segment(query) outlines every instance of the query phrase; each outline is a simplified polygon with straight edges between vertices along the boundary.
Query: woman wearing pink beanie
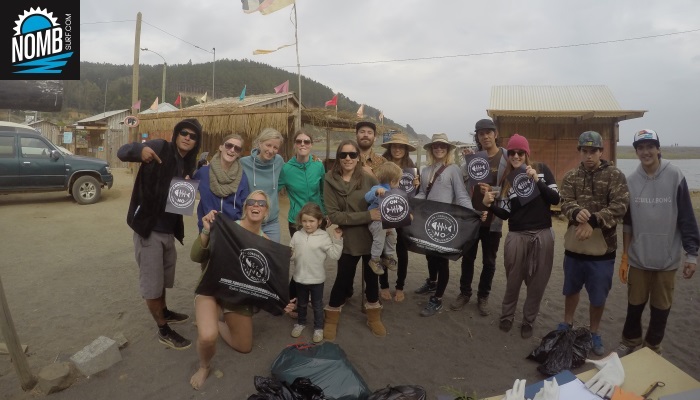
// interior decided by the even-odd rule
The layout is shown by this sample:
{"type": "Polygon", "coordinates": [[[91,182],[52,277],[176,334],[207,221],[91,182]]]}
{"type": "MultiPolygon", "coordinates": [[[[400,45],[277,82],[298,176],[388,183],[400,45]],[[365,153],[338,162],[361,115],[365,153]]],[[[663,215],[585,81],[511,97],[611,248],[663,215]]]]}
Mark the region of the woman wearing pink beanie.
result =
{"type": "Polygon", "coordinates": [[[501,330],[508,332],[512,327],[520,290],[523,280],[527,287],[527,294],[523,309],[523,319],[521,327],[521,337],[527,339],[533,335],[533,325],[539,311],[541,301],[550,277],[553,264],[554,236],[551,220],[550,207],[559,203],[560,198],[555,179],[549,168],[544,163],[533,163],[530,158],[530,148],[527,139],[518,134],[514,134],[507,143],[508,165],[499,184],[501,188],[500,193],[493,192],[487,185],[483,185],[484,198],[483,203],[498,217],[509,222],[509,230],[504,245],[504,262],[507,280],[499,326],[501,330]],[[521,171],[514,179],[515,188],[508,178],[512,171],[521,171]],[[531,199],[528,194],[533,192],[535,186],[540,193],[531,199]]]}

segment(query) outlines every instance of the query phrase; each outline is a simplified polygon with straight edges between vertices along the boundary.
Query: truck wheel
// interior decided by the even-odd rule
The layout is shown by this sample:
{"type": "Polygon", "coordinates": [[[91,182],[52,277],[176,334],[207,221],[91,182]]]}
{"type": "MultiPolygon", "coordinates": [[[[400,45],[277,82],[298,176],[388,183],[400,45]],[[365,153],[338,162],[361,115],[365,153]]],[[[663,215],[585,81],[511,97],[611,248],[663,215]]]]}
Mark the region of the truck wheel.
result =
{"type": "Polygon", "coordinates": [[[75,200],[81,205],[92,204],[98,201],[101,195],[101,186],[98,180],[91,176],[86,175],[75,180],[72,187],[72,193],[75,200]]]}

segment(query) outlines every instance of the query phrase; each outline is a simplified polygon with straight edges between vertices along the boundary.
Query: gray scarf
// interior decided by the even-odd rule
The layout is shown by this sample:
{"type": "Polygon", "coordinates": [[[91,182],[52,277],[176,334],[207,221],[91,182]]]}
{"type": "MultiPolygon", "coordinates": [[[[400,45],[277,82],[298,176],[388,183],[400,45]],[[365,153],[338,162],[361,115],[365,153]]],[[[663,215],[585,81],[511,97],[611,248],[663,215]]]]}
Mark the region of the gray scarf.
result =
{"type": "Polygon", "coordinates": [[[209,165],[211,173],[209,174],[210,184],[210,188],[213,193],[220,198],[224,198],[236,192],[241,181],[243,171],[240,165],[239,159],[237,158],[228,170],[223,170],[221,163],[220,154],[218,151],[212,159],[209,165]]]}

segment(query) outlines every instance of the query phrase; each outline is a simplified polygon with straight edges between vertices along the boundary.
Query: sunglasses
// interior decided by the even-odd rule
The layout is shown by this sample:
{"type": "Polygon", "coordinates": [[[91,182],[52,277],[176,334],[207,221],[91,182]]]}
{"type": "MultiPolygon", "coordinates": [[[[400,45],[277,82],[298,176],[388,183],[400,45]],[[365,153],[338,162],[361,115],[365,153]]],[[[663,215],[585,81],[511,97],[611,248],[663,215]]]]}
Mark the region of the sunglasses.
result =
{"type": "Polygon", "coordinates": [[[233,149],[235,153],[240,153],[243,149],[242,147],[229,142],[224,143],[225,150],[229,150],[233,149]]]}
{"type": "Polygon", "coordinates": [[[313,142],[309,139],[296,139],[295,142],[298,145],[309,145],[313,142]]]}
{"type": "Polygon", "coordinates": [[[433,143],[431,147],[433,148],[431,149],[446,149],[450,147],[449,144],[443,143],[433,143]]]}
{"type": "Polygon", "coordinates": [[[507,153],[507,155],[511,157],[515,155],[516,154],[520,157],[522,157],[527,153],[523,150],[508,150],[507,153]]]}
{"type": "Polygon", "coordinates": [[[265,200],[248,199],[245,201],[245,205],[250,207],[255,206],[263,207],[267,207],[268,205],[267,201],[265,200]]]}
{"type": "Polygon", "coordinates": [[[198,136],[196,133],[188,131],[183,130],[179,132],[179,135],[184,137],[189,136],[190,139],[196,141],[198,137],[198,136]]]}
{"type": "Polygon", "coordinates": [[[338,154],[338,158],[341,159],[346,159],[349,155],[350,159],[357,159],[358,155],[359,155],[358,152],[339,152],[338,154]]]}

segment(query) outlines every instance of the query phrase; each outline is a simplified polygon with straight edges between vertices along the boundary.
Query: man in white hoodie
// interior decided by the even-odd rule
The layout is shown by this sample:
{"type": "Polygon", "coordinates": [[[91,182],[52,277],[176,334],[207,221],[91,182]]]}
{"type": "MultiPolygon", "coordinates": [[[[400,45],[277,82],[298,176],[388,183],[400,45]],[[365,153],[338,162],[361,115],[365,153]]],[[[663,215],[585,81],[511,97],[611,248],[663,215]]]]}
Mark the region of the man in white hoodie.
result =
{"type": "Polygon", "coordinates": [[[635,133],[633,145],[641,164],[627,178],[630,197],[630,205],[624,219],[623,234],[623,253],[619,273],[622,283],[628,284],[628,308],[620,345],[617,350],[619,356],[630,354],[637,347],[643,345],[659,353],[672,303],[676,272],[681,266],[684,279],[692,278],[696,268],[700,235],[685,177],[679,168],[661,158],[660,143],[657,133],[652,130],[643,130],[635,133]],[[646,334],[643,339],[641,319],[647,300],[650,304],[650,319],[646,334]]]}

